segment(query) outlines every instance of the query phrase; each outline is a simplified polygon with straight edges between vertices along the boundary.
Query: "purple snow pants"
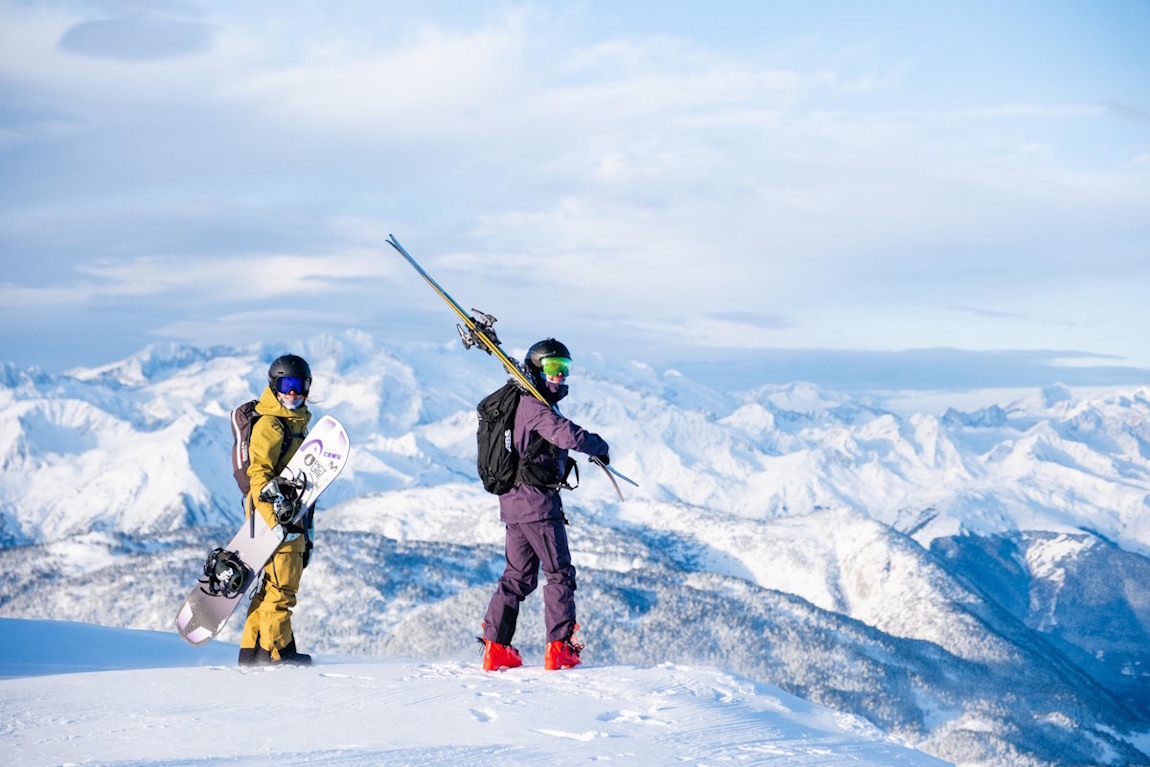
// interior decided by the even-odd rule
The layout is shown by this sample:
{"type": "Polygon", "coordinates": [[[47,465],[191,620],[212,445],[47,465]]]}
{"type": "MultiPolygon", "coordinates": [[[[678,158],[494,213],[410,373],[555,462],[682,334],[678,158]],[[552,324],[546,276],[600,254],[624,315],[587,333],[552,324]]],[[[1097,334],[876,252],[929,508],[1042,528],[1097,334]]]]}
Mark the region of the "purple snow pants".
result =
{"type": "Polygon", "coordinates": [[[560,521],[545,520],[535,522],[508,524],[506,528],[506,567],[488,607],[484,621],[484,638],[508,646],[515,632],[520,604],[538,585],[538,571],[541,567],[547,582],[543,589],[547,642],[566,640],[574,630],[576,618],[574,596],[576,571],[572,563],[564,524],[560,521]]]}

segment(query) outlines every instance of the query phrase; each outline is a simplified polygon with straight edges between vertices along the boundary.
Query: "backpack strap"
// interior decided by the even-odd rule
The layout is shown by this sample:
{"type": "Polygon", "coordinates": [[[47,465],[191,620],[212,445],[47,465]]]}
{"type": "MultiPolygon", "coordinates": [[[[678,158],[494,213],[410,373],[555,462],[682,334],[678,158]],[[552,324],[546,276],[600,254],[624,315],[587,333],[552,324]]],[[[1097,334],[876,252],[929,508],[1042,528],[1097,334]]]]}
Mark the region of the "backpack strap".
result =
{"type": "Polygon", "coordinates": [[[579,473],[576,461],[572,458],[568,456],[566,463],[566,468],[561,483],[562,489],[574,489],[578,487],[579,483],[579,473]],[[575,485],[570,485],[568,480],[573,470],[575,477],[575,485]]]}
{"type": "Polygon", "coordinates": [[[516,478],[516,484],[523,484],[548,489],[574,489],[578,486],[579,478],[578,468],[574,459],[568,457],[561,477],[553,473],[544,470],[532,460],[546,452],[550,453],[553,457],[557,455],[558,448],[540,435],[536,433],[529,443],[520,461],[516,478]],[[568,485],[568,480],[573,470],[576,477],[576,485],[568,485]]]}

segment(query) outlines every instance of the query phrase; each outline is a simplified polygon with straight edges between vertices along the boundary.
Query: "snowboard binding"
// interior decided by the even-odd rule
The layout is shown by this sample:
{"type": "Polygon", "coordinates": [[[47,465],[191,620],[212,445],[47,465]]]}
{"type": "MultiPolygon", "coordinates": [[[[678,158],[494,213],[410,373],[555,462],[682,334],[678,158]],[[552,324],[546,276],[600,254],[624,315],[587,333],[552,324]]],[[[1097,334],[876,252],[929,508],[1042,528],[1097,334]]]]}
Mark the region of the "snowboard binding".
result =
{"type": "Polygon", "coordinates": [[[277,521],[282,525],[287,525],[291,523],[299,516],[301,508],[301,497],[307,485],[307,477],[301,472],[291,480],[280,479],[279,487],[285,501],[274,506],[274,511],[277,521]]]}
{"type": "Polygon", "coordinates": [[[204,566],[204,574],[207,579],[207,592],[214,596],[218,595],[230,599],[243,594],[243,588],[248,581],[248,571],[240,558],[234,553],[221,548],[215,548],[209,555],[204,566]]]}
{"type": "Polygon", "coordinates": [[[260,492],[259,500],[273,504],[274,518],[282,525],[286,525],[294,521],[301,509],[301,497],[307,486],[307,478],[301,470],[297,475],[290,480],[282,477],[274,479],[260,492]]]}

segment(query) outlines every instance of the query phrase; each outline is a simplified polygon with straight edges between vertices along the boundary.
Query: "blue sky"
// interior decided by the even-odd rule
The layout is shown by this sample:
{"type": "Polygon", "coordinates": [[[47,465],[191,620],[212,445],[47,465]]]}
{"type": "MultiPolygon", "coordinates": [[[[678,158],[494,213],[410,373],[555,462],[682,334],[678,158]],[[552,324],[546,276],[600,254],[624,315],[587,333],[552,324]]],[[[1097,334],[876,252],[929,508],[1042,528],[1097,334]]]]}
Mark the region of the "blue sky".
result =
{"type": "Polygon", "coordinates": [[[576,350],[682,368],[742,371],[739,383],[813,380],[837,387],[1150,383],[1150,75],[1150,5],[1144,2],[758,3],[200,2],[0,2],[0,324],[0,360],[52,369],[114,360],[157,340],[205,344],[287,340],[355,327],[396,341],[451,340],[453,319],[384,240],[392,231],[459,302],[495,314],[509,348],[554,334],[576,350]]]}

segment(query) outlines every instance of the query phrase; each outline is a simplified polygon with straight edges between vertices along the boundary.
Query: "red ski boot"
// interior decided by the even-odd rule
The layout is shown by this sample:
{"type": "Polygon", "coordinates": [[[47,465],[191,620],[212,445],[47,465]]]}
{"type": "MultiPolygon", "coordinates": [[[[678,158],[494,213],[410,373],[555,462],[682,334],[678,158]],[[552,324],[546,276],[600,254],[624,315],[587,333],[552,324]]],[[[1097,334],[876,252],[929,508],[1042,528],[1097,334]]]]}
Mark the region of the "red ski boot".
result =
{"type": "Polygon", "coordinates": [[[510,645],[504,645],[488,640],[482,640],[485,646],[483,669],[489,671],[518,667],[522,665],[522,659],[518,651],[510,645]]]}
{"type": "Polygon", "coordinates": [[[565,640],[549,642],[546,649],[544,664],[545,670],[558,670],[566,668],[572,668],[580,664],[580,652],[584,649],[584,645],[575,641],[574,635],[579,626],[576,626],[569,637],[565,640]]]}

